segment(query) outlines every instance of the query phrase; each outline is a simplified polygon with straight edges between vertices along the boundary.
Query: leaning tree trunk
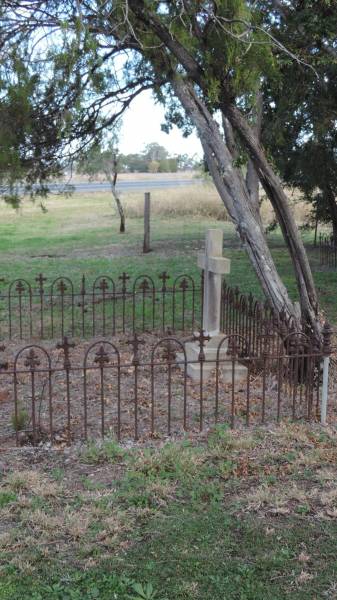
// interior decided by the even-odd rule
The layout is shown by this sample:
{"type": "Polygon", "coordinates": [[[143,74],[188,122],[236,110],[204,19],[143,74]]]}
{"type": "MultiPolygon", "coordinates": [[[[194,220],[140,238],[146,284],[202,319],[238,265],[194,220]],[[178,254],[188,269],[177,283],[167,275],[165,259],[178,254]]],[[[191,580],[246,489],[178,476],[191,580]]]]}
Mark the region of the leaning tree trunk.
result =
{"type": "Polygon", "coordinates": [[[124,212],[123,207],[119,198],[117,194],[114,195],[114,196],[117,207],[118,213],[119,211],[120,223],[120,233],[125,233],[125,216],[124,212]]]}
{"type": "MultiPolygon", "coordinates": [[[[251,202],[257,214],[260,214],[259,189],[259,178],[253,162],[250,157],[247,164],[246,181],[247,188],[251,202]]],[[[256,94],[255,101],[255,105],[253,108],[253,114],[254,124],[252,128],[258,140],[261,138],[262,121],[263,103],[263,97],[260,89],[256,94]]]]}
{"type": "Polygon", "coordinates": [[[171,81],[175,92],[198,132],[210,171],[219,194],[229,214],[246,249],[264,291],[272,306],[279,312],[283,309],[293,318],[299,327],[298,316],[285,287],[276,270],[261,223],[252,210],[244,179],[240,170],[233,167],[233,159],[220,132],[217,124],[203,102],[196,94],[192,84],[178,77],[171,81]]]}
{"type": "Polygon", "coordinates": [[[311,330],[318,343],[321,336],[319,323],[317,319],[317,295],[307,255],[281,183],[268,161],[259,142],[239,109],[229,102],[223,102],[222,109],[234,128],[241,137],[249,153],[262,184],[272,204],[292,259],[300,300],[302,319],[306,327],[311,330]]]}
{"type": "MultiPolygon", "coordinates": [[[[260,180],[271,202],[290,253],[295,273],[300,300],[302,320],[320,345],[321,333],[317,315],[317,298],[314,283],[305,249],[280,181],[269,163],[259,142],[241,111],[235,105],[221,76],[222,85],[220,91],[219,107],[240,137],[252,160],[260,180]]],[[[196,60],[154,12],[150,13],[144,0],[129,0],[129,5],[135,16],[163,42],[165,48],[171,51],[178,63],[182,65],[190,80],[183,91],[179,83],[171,81],[176,93],[198,130],[214,181],[224,202],[226,197],[229,206],[234,200],[233,193],[239,193],[244,196],[250,212],[250,201],[244,181],[237,174],[233,177],[233,170],[228,151],[225,159],[223,153],[224,144],[222,140],[221,151],[218,143],[221,138],[218,130],[213,142],[205,125],[213,120],[209,112],[205,113],[205,108],[203,104],[204,124],[196,117],[201,115],[192,101],[194,89],[192,82],[198,85],[207,96],[209,85],[209,81],[200,65],[196,60]],[[232,193],[228,187],[229,180],[234,185],[232,193]],[[186,92],[190,98],[186,102],[186,92]]],[[[284,296],[285,289],[278,275],[262,232],[255,219],[255,223],[244,223],[243,228],[247,230],[241,233],[241,237],[246,237],[248,251],[267,296],[275,307],[285,299],[286,310],[293,314],[295,310],[287,295],[284,296]],[[262,252],[254,253],[254,236],[256,236],[257,245],[262,252]],[[270,266],[272,283],[268,283],[268,270],[270,266]],[[263,268],[258,266],[259,259],[263,264],[263,268]]],[[[228,209],[239,231],[242,227],[235,214],[235,206],[232,212],[228,209]]],[[[163,60],[169,60],[168,54],[162,52],[163,60]]],[[[198,98],[194,92],[194,100],[198,103],[198,98]]],[[[214,137],[217,125],[212,128],[214,137]]],[[[172,80],[177,69],[172,70],[172,80]]],[[[300,325],[298,316],[296,322],[300,325]]]]}

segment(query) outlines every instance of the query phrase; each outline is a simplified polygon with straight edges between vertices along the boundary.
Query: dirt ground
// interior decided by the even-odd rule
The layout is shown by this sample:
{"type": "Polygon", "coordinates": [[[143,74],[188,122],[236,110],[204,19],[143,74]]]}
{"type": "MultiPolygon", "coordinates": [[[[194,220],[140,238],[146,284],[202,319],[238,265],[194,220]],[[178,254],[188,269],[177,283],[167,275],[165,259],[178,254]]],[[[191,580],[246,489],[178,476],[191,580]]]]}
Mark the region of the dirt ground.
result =
{"type": "MultiPolygon", "coordinates": [[[[70,371],[64,370],[64,351],[55,346],[55,342],[47,342],[33,347],[34,355],[32,359],[30,344],[18,355],[16,381],[13,374],[14,357],[26,344],[13,341],[8,344],[1,360],[8,362],[8,371],[0,371],[0,445],[4,447],[15,445],[17,427],[19,445],[50,444],[51,434],[56,445],[63,446],[86,438],[98,439],[103,435],[119,436],[122,440],[163,438],[169,435],[182,435],[185,430],[196,434],[213,426],[217,417],[220,422],[232,423],[237,428],[246,427],[248,414],[250,425],[276,421],[278,406],[281,419],[292,417],[295,404],[295,420],[308,417],[308,402],[311,402],[311,417],[316,418],[320,400],[316,385],[310,398],[302,385],[292,387],[284,382],[278,391],[277,360],[270,364],[270,372],[263,377],[261,365],[258,361],[250,366],[249,377],[231,384],[224,382],[220,370],[217,379],[215,370],[203,386],[187,377],[185,386],[184,370],[176,364],[175,353],[181,350],[178,343],[171,342],[172,362],[168,365],[166,343],[160,343],[160,335],[144,333],[140,337],[138,356],[139,364],[134,362],[133,346],[130,342],[131,335],[123,335],[103,341],[97,338],[89,341],[74,340],[75,346],[69,349],[70,371]],[[30,371],[30,360],[36,361],[34,377],[30,371]],[[15,390],[17,401],[17,413],[15,417],[15,390]],[[49,381],[49,363],[52,367],[49,381]],[[101,370],[99,360],[103,361],[101,370]]],[[[330,419],[335,419],[336,407],[335,384],[332,380],[329,411],[330,419]]]]}

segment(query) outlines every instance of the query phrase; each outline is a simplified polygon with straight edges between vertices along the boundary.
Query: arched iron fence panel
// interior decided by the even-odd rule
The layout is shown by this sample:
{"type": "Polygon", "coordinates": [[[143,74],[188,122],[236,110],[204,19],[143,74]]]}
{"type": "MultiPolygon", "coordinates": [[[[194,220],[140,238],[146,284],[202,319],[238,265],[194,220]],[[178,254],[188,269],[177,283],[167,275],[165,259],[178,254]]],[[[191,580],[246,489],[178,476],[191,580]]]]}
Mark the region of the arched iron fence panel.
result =
{"type": "Polygon", "coordinates": [[[96,278],[92,286],[92,334],[94,338],[97,335],[115,335],[116,331],[116,288],[114,280],[105,274],[96,278]]]}
{"type": "Polygon", "coordinates": [[[24,279],[16,279],[8,286],[8,320],[9,338],[13,338],[17,335],[20,339],[32,337],[33,333],[32,306],[32,287],[28,281],[24,279]]]}
{"type": "MultiPolygon", "coordinates": [[[[209,336],[200,329],[191,342],[181,339],[177,335],[160,338],[147,333],[112,342],[108,339],[101,339],[90,344],[86,342],[74,343],[66,337],[55,346],[26,345],[11,356],[11,349],[0,345],[0,386],[1,392],[0,441],[37,445],[49,441],[53,444],[71,444],[74,440],[111,436],[122,439],[175,435],[184,431],[203,431],[218,422],[226,422],[232,427],[292,418],[315,419],[320,413],[321,363],[328,350],[317,352],[308,336],[295,332],[286,335],[276,346],[268,334],[261,336],[258,355],[253,349],[249,339],[238,333],[220,336],[213,346],[207,347],[209,336]]],[[[337,409],[331,400],[329,409],[332,418],[337,409]]]]}

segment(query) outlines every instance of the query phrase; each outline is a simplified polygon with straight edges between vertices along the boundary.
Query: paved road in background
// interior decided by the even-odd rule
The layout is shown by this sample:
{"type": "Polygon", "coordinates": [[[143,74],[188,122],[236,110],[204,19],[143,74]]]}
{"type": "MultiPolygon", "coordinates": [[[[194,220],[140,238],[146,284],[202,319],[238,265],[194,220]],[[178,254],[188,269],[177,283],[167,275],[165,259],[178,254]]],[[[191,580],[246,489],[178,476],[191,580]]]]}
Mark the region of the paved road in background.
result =
{"type": "MultiPolygon", "coordinates": [[[[145,180],[123,181],[117,182],[117,189],[120,191],[149,191],[155,189],[173,188],[183,186],[187,186],[200,183],[200,180],[196,179],[184,179],[168,180],[162,179],[164,180],[145,180]]],[[[110,186],[107,182],[102,183],[90,182],[92,183],[79,183],[73,184],[76,192],[85,192],[110,191],[110,186]]],[[[62,190],[62,184],[56,184],[49,187],[52,191],[62,190]]]]}

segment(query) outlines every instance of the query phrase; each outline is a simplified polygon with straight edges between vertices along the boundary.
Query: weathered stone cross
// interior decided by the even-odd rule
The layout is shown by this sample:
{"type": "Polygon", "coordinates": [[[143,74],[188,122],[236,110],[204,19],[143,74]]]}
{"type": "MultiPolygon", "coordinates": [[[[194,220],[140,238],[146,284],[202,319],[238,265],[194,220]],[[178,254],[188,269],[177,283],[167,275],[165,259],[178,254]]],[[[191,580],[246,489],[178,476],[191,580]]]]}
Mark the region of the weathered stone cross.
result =
{"type": "MultiPolygon", "coordinates": [[[[207,379],[214,370],[218,362],[218,367],[222,374],[223,381],[227,383],[233,383],[233,366],[227,354],[228,341],[224,340],[225,334],[220,332],[222,283],[222,275],[230,273],[230,260],[222,257],[223,237],[223,231],[215,229],[209,229],[206,234],[205,253],[198,254],[198,265],[204,272],[203,324],[199,336],[194,337],[196,341],[184,343],[187,360],[187,374],[195,381],[201,381],[201,361],[202,365],[203,381],[207,379]]],[[[234,382],[247,378],[247,367],[237,362],[235,363],[234,382]]],[[[183,353],[177,353],[177,359],[180,363],[181,368],[184,368],[184,357],[183,353]]]]}
{"type": "Polygon", "coordinates": [[[220,330],[221,301],[222,283],[222,275],[230,273],[230,260],[222,256],[223,244],[223,232],[218,229],[209,229],[206,234],[205,253],[198,253],[198,266],[204,270],[204,287],[203,310],[203,329],[212,337],[219,334],[220,330]]]}

